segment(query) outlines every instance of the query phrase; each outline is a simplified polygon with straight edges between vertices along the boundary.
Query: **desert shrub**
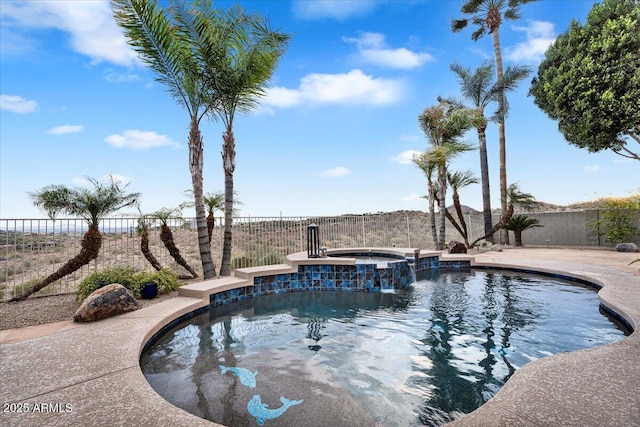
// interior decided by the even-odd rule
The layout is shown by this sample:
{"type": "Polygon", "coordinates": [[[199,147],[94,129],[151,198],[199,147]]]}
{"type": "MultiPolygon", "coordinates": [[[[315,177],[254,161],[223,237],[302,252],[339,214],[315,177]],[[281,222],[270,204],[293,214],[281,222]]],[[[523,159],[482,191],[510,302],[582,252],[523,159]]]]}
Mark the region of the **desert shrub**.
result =
{"type": "Polygon", "coordinates": [[[103,286],[114,283],[119,283],[131,291],[135,297],[140,297],[139,283],[134,278],[135,270],[130,267],[119,267],[95,272],[83,279],[76,292],[78,301],[82,301],[93,292],[103,286]]]}
{"type": "Polygon", "coordinates": [[[140,288],[143,283],[153,282],[157,284],[159,293],[168,293],[177,290],[180,285],[177,277],[174,272],[167,268],[160,271],[148,272],[140,272],[134,275],[134,279],[140,288]]]}
{"type": "Polygon", "coordinates": [[[240,256],[233,258],[231,261],[231,269],[243,268],[247,267],[251,267],[255,265],[254,261],[251,257],[245,256],[240,256]]]}
{"type": "Polygon", "coordinates": [[[590,225],[599,231],[601,226],[604,228],[604,232],[599,232],[600,235],[605,235],[605,241],[613,243],[622,243],[640,234],[640,229],[634,225],[634,217],[640,210],[640,193],[627,198],[609,198],[604,200],[604,208],[602,212],[603,219],[596,222],[590,225]]]}

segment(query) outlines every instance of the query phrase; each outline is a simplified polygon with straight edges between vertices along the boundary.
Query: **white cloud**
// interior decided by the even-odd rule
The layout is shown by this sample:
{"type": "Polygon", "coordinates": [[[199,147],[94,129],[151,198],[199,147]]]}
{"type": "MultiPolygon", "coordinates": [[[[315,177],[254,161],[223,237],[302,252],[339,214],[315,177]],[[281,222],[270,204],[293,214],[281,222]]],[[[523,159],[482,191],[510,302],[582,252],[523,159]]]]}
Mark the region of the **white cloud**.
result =
{"type": "Polygon", "coordinates": [[[331,169],[328,169],[316,175],[326,178],[334,178],[349,175],[350,173],[349,169],[346,168],[341,166],[336,167],[331,169]]]}
{"type": "Polygon", "coordinates": [[[407,150],[390,159],[393,161],[399,164],[412,164],[415,157],[419,156],[422,152],[415,150],[407,150]]]}
{"type": "Polygon", "coordinates": [[[29,29],[53,28],[69,34],[71,47],[75,51],[91,58],[94,63],[105,61],[125,66],[140,64],[137,54],[128,45],[122,32],[113,19],[112,13],[108,0],[86,1],[3,1],[1,12],[4,24],[9,25],[12,31],[20,31],[24,34],[14,34],[14,37],[24,37],[29,29]]]}
{"type": "Polygon", "coordinates": [[[155,147],[169,146],[177,149],[180,145],[164,135],[160,135],[151,131],[131,130],[127,130],[122,134],[114,134],[105,138],[105,142],[118,148],[128,148],[140,150],[149,149],[155,147]]]}
{"type": "Polygon", "coordinates": [[[363,62],[380,66],[401,69],[412,69],[434,60],[433,56],[428,53],[414,52],[405,48],[399,48],[393,49],[388,47],[385,42],[385,36],[379,33],[363,32],[356,38],[343,37],[343,41],[357,45],[358,51],[358,58],[363,62]]]}
{"type": "Polygon", "coordinates": [[[374,77],[365,74],[360,70],[356,69],[344,74],[310,74],[302,78],[300,85],[297,89],[290,89],[282,87],[276,87],[269,89],[263,103],[270,106],[284,108],[296,106],[303,104],[323,104],[327,105],[342,104],[360,105],[364,104],[381,105],[394,103],[402,97],[403,87],[401,81],[374,77]]]}
{"type": "Polygon", "coordinates": [[[57,135],[76,133],[80,132],[85,128],[81,125],[62,125],[60,126],[54,127],[47,131],[48,134],[57,135]]]}
{"type": "Polygon", "coordinates": [[[376,0],[297,0],[293,2],[293,10],[295,15],[304,19],[318,19],[329,18],[339,20],[343,20],[355,16],[361,16],[372,10],[376,5],[376,0]]]}
{"type": "Polygon", "coordinates": [[[33,100],[28,100],[20,96],[15,96],[2,94],[0,97],[0,110],[6,110],[11,111],[17,113],[29,113],[35,111],[37,107],[37,102],[33,100]]]}
{"type": "Polygon", "coordinates": [[[516,62],[539,62],[543,57],[548,47],[555,41],[556,37],[553,23],[541,21],[530,21],[528,26],[525,27],[513,26],[513,30],[526,33],[526,41],[518,43],[515,47],[510,47],[506,48],[506,58],[516,62]]]}
{"type": "Polygon", "coordinates": [[[598,165],[591,165],[583,167],[583,170],[588,173],[594,173],[599,171],[600,170],[600,166],[598,165]]]}
{"type": "Polygon", "coordinates": [[[130,73],[119,73],[111,69],[104,72],[104,79],[109,82],[115,84],[136,82],[141,80],[140,76],[136,74],[130,73]]]}

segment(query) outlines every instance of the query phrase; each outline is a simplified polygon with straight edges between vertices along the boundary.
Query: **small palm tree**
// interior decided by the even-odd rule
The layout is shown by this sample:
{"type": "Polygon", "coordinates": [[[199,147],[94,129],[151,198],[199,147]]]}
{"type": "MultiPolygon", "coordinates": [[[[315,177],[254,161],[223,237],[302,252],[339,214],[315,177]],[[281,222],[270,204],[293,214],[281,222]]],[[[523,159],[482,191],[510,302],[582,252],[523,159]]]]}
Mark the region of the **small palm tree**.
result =
{"type": "Polygon", "coordinates": [[[447,217],[454,227],[456,228],[463,238],[466,246],[469,246],[467,225],[463,215],[458,190],[461,188],[478,183],[478,179],[474,175],[472,171],[468,170],[463,172],[457,171],[453,173],[447,173],[447,179],[452,191],[452,196],[454,208],[458,217],[459,223],[447,212],[447,217]]]}
{"type": "Polygon", "coordinates": [[[506,224],[505,227],[506,230],[510,230],[514,232],[515,242],[515,246],[523,246],[522,241],[522,232],[528,229],[532,228],[543,227],[538,219],[528,217],[524,215],[517,214],[512,216],[506,224]]]}
{"type": "Polygon", "coordinates": [[[517,184],[511,184],[508,188],[508,199],[509,201],[507,211],[502,216],[499,222],[493,226],[491,230],[483,236],[475,240],[469,247],[472,248],[481,240],[485,239],[501,229],[504,229],[509,220],[513,215],[515,210],[515,206],[520,206],[526,210],[530,210],[540,205],[533,195],[522,192],[517,184]]]}
{"type": "Polygon", "coordinates": [[[194,269],[193,269],[181,255],[179,250],[175,243],[171,229],[168,224],[169,219],[173,217],[179,217],[180,213],[179,210],[163,208],[155,212],[153,216],[159,220],[161,229],[160,238],[174,260],[191,274],[193,278],[197,278],[198,276],[194,269]]]}
{"type": "Polygon", "coordinates": [[[98,257],[102,242],[102,236],[99,230],[99,223],[102,218],[123,208],[134,205],[139,197],[140,193],[126,193],[120,183],[110,176],[106,183],[92,178],[87,178],[94,188],[70,188],[63,185],[52,185],[30,194],[34,204],[45,211],[53,221],[58,213],[64,213],[73,216],[79,216],[86,220],[89,226],[82,239],[80,253],[68,261],[56,271],[40,282],[30,287],[21,294],[14,297],[10,301],[19,301],[40,290],[59,279],[76,271],[98,257]]]}
{"type": "Polygon", "coordinates": [[[155,257],[151,251],[149,246],[149,229],[155,221],[152,215],[143,214],[138,207],[139,213],[138,220],[138,224],[136,228],[137,233],[141,236],[140,248],[143,255],[156,271],[162,271],[162,267],[160,263],[155,257]]]}

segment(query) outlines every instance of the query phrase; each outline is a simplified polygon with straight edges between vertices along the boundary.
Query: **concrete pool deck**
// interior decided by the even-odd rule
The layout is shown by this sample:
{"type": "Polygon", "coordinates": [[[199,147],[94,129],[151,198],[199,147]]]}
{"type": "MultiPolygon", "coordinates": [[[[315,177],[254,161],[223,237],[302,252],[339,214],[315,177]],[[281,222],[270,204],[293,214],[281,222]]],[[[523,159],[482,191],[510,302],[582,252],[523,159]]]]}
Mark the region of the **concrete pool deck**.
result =
{"type": "MultiPolygon", "coordinates": [[[[139,366],[139,355],[146,341],[171,320],[208,304],[208,300],[180,296],[134,312],[97,322],[85,324],[65,322],[0,332],[0,425],[7,426],[213,426],[217,424],[196,417],[172,405],[155,393],[143,376],[139,366]]],[[[450,424],[459,426],[640,426],[640,320],[640,265],[628,265],[639,255],[598,250],[514,248],[499,252],[487,252],[474,255],[476,266],[525,269],[580,278],[603,286],[599,294],[601,301],[632,325],[636,332],[619,342],[605,346],[547,357],[530,363],[519,369],[495,397],[480,408],[450,424]]],[[[346,426],[343,415],[331,414],[331,408],[327,408],[326,425],[346,426]],[[343,423],[331,423],[340,418],[343,423]]]]}

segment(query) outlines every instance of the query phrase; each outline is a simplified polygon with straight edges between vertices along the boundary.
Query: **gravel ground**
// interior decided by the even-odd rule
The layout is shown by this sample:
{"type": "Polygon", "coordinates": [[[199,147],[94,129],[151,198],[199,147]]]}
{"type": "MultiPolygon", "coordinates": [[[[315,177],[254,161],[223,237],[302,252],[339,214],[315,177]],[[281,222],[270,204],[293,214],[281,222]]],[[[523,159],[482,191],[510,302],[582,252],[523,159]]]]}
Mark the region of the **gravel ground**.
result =
{"type": "MultiPolygon", "coordinates": [[[[59,295],[38,297],[30,297],[23,301],[8,303],[0,303],[0,330],[19,328],[68,320],[72,320],[72,316],[80,305],[76,300],[76,294],[59,295]]],[[[161,295],[151,300],[138,300],[142,307],[154,304],[165,300],[177,296],[177,291],[167,294],[161,295]]]]}

